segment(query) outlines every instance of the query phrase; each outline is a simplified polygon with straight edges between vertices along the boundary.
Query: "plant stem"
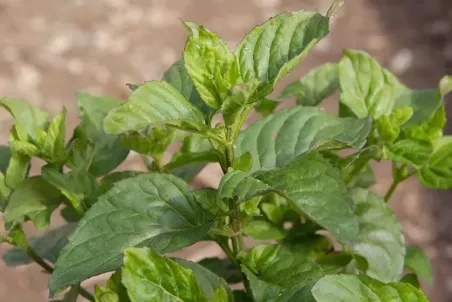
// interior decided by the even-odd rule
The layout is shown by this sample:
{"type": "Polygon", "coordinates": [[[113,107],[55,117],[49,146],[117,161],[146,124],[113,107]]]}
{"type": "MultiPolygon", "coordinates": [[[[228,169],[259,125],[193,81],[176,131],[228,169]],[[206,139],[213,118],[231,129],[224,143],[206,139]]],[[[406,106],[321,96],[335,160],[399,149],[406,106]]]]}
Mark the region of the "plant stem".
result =
{"type": "Polygon", "coordinates": [[[396,179],[394,179],[390,187],[384,197],[384,201],[387,202],[388,202],[391,197],[395,191],[397,187],[400,183],[400,181],[396,179]]]}
{"type": "MultiPolygon", "coordinates": [[[[54,268],[47,263],[42,257],[38,255],[30,245],[28,245],[25,249],[26,254],[45,270],[47,272],[51,274],[54,270],[54,268]]],[[[94,296],[85,289],[81,287],[79,289],[80,296],[81,295],[90,301],[94,302],[95,301],[94,296]]]]}
{"type": "Polygon", "coordinates": [[[408,173],[407,172],[406,167],[407,169],[407,164],[404,164],[398,168],[396,164],[394,162],[392,167],[393,175],[393,181],[390,187],[384,197],[384,202],[388,202],[395,191],[398,185],[410,177],[415,174],[415,171],[408,173]]]}

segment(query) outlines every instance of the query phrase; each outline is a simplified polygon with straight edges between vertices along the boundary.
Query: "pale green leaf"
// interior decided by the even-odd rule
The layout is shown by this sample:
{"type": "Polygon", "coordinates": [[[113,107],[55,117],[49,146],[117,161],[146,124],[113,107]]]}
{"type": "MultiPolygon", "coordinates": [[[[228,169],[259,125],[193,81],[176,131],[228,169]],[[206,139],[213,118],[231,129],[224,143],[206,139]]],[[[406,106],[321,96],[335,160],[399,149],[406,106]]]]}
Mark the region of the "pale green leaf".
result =
{"type": "Polygon", "coordinates": [[[206,297],[195,277],[193,272],[189,269],[183,267],[172,260],[161,256],[150,249],[144,248],[127,248],[124,254],[124,267],[122,271],[122,281],[127,289],[131,302],[159,302],[163,301],[186,302],[198,302],[207,301],[206,297]]]}
{"type": "Polygon", "coordinates": [[[138,246],[147,246],[160,253],[165,253],[179,250],[203,238],[207,233],[211,225],[210,218],[197,202],[187,183],[171,175],[163,174],[144,174],[118,182],[93,205],[78,224],[76,230],[69,240],[69,244],[65,247],[56,264],[56,269],[52,276],[50,283],[51,294],[61,288],[92,276],[116,269],[121,265],[123,252],[127,247],[138,246]]]}
{"type": "Polygon", "coordinates": [[[185,121],[205,125],[203,116],[200,110],[192,105],[181,93],[168,83],[164,82],[153,81],[145,83],[131,93],[128,101],[120,106],[110,111],[104,120],[104,129],[107,134],[120,134],[131,130],[139,132],[150,127],[160,127],[171,122],[178,122],[185,121]]]}
{"type": "Polygon", "coordinates": [[[95,287],[95,302],[120,302],[118,295],[112,290],[107,288],[101,287],[97,285],[95,287]]]}
{"type": "Polygon", "coordinates": [[[326,63],[309,72],[306,76],[299,80],[296,80],[288,84],[283,90],[279,96],[280,99],[294,96],[298,105],[309,106],[316,106],[322,102],[326,98],[334,93],[339,88],[339,80],[337,63],[326,63]]]}
{"type": "Polygon", "coordinates": [[[175,88],[191,103],[198,108],[203,112],[206,119],[206,122],[209,121],[215,112],[215,110],[211,108],[204,103],[186,69],[185,64],[183,58],[172,65],[165,73],[162,80],[167,82],[175,88]]]}
{"type": "Polygon", "coordinates": [[[452,76],[448,75],[446,76],[444,76],[440,81],[439,86],[439,90],[442,96],[444,96],[451,92],[452,92],[452,76]]]}
{"type": "Polygon", "coordinates": [[[62,111],[50,122],[42,148],[41,152],[48,158],[48,162],[61,163],[65,161],[65,154],[64,149],[65,145],[66,115],[67,111],[65,106],[62,111]]]}
{"type": "Polygon", "coordinates": [[[5,178],[5,182],[8,187],[12,189],[16,188],[28,175],[31,166],[30,161],[30,157],[26,155],[21,154],[17,152],[13,152],[6,172],[5,178]]]}
{"type": "Polygon", "coordinates": [[[231,53],[227,46],[218,36],[207,29],[203,26],[188,22],[183,23],[190,34],[185,46],[184,55],[185,67],[200,95],[205,103],[210,107],[214,109],[219,109],[228,91],[236,82],[238,78],[238,72],[234,54],[231,53]]]}
{"type": "Polygon", "coordinates": [[[402,134],[404,138],[427,142],[427,143],[431,143],[443,136],[443,130],[446,124],[446,117],[445,106],[443,102],[440,106],[430,119],[424,123],[420,125],[414,125],[404,128],[402,134]]]}
{"type": "Polygon", "coordinates": [[[340,102],[345,105],[359,118],[370,116],[378,118],[384,115],[389,115],[394,108],[395,100],[401,92],[406,91],[406,88],[399,82],[397,78],[384,68],[373,58],[363,51],[351,50],[345,50],[342,58],[339,63],[340,102]]]}
{"type": "Polygon", "coordinates": [[[27,218],[31,220],[38,229],[45,229],[49,224],[51,215],[61,202],[61,194],[40,176],[35,176],[22,181],[10,194],[4,215],[5,227],[9,229],[16,224],[20,224],[27,220],[27,218]]]}
{"type": "MultiPolygon", "coordinates": [[[[67,224],[49,231],[40,236],[29,239],[29,244],[40,257],[49,261],[55,263],[61,250],[68,243],[68,237],[74,230],[76,225],[73,223],[67,224]]],[[[28,264],[33,262],[23,250],[18,248],[13,248],[6,251],[3,255],[3,259],[7,265],[14,266],[28,264]]]]}
{"type": "Polygon", "coordinates": [[[241,78],[244,83],[254,79],[260,80],[261,84],[259,97],[264,97],[272,92],[274,84],[291,71],[295,69],[317,42],[328,34],[329,19],[315,12],[311,12],[301,10],[293,12],[280,14],[272,18],[262,25],[255,27],[252,31],[248,33],[236,48],[235,53],[241,78]]]}
{"type": "Polygon", "coordinates": [[[252,220],[242,229],[245,235],[252,238],[256,240],[282,240],[286,235],[283,229],[275,226],[268,221],[256,219],[257,220],[252,220]]]}
{"type": "Polygon", "coordinates": [[[226,295],[227,300],[225,301],[234,302],[232,292],[225,280],[214,273],[208,269],[197,263],[177,258],[173,260],[178,264],[188,269],[193,272],[197,282],[200,286],[203,291],[210,300],[208,301],[216,301],[211,299],[217,295],[216,291],[219,287],[222,289],[226,295]]]}
{"type": "MultiPolygon", "coordinates": [[[[107,114],[115,108],[119,107],[122,103],[121,101],[110,97],[101,97],[88,94],[80,91],[77,95],[77,105],[81,122],[74,131],[72,140],[79,139],[87,139],[91,144],[84,145],[85,149],[79,148],[86,152],[91,152],[89,164],[88,168],[90,172],[97,176],[107,174],[119,165],[127,156],[129,151],[120,143],[118,135],[107,135],[103,129],[103,121],[107,114]]],[[[83,169],[85,167],[75,167],[83,169]]]]}
{"type": "Polygon", "coordinates": [[[313,153],[293,161],[283,168],[266,171],[258,171],[252,174],[248,174],[240,171],[231,171],[222,178],[219,188],[219,198],[236,199],[243,202],[255,196],[263,195],[269,192],[274,192],[288,199],[294,208],[301,213],[305,213],[314,221],[328,230],[339,240],[354,239],[358,231],[358,222],[352,210],[352,202],[347,193],[344,185],[337,170],[318,154],[313,153]]]}
{"type": "Polygon", "coordinates": [[[418,168],[423,166],[427,163],[432,152],[433,148],[430,144],[425,142],[407,139],[403,139],[398,141],[391,146],[383,148],[383,156],[387,159],[397,162],[410,165],[418,168]]]}
{"type": "Polygon", "coordinates": [[[356,256],[362,257],[366,263],[362,264],[358,261],[361,269],[370,277],[386,283],[389,282],[397,281],[403,270],[405,251],[404,239],[401,226],[392,210],[387,205],[383,199],[371,191],[363,189],[355,189],[349,193],[355,202],[356,208],[355,212],[358,218],[359,224],[359,232],[355,239],[344,241],[346,250],[356,256]]]}
{"type": "Polygon", "coordinates": [[[29,138],[36,143],[40,141],[42,133],[48,118],[48,113],[42,111],[33,105],[25,101],[18,99],[4,98],[0,98],[0,105],[8,111],[13,117],[15,121],[15,126],[19,140],[24,141],[29,141],[29,138]]]}
{"type": "Polygon", "coordinates": [[[339,118],[325,113],[314,107],[300,107],[280,111],[254,123],[239,136],[236,141],[236,155],[239,156],[247,151],[252,155],[253,161],[252,171],[282,167],[296,158],[313,151],[349,148],[361,148],[364,144],[371,128],[370,119],[339,118]]]}
{"type": "Polygon", "coordinates": [[[418,278],[422,279],[431,285],[433,282],[433,274],[431,265],[429,260],[427,256],[421,248],[416,246],[407,246],[407,251],[406,253],[404,267],[412,271],[416,274],[418,278]]]}
{"type": "Polygon", "coordinates": [[[426,186],[430,188],[443,189],[448,189],[452,188],[452,136],[444,136],[435,144],[433,153],[430,156],[425,166],[422,167],[418,172],[418,176],[421,182],[426,186]]]}
{"type": "Polygon", "coordinates": [[[258,99],[256,95],[257,89],[259,88],[260,82],[257,80],[252,80],[246,83],[237,84],[231,88],[225,97],[224,101],[221,106],[221,111],[226,125],[232,125],[236,122],[241,118],[241,113],[246,110],[245,108],[257,102],[258,99]]]}
{"type": "Polygon", "coordinates": [[[418,289],[406,283],[393,283],[385,284],[364,276],[348,275],[328,275],[319,280],[312,289],[312,293],[317,302],[340,302],[363,301],[387,302],[391,301],[406,302],[429,302],[426,296],[418,289]]]}

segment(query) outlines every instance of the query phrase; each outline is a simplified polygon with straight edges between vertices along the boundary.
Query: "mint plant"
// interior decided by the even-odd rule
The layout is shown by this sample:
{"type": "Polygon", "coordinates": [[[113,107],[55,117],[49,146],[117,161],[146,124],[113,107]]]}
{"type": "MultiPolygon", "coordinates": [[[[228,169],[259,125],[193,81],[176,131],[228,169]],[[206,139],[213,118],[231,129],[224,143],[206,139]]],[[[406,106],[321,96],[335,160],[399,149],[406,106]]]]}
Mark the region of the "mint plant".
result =
{"type": "Polygon", "coordinates": [[[436,89],[416,90],[407,87],[365,52],[346,49],[339,62],[322,65],[285,87],[277,98],[269,97],[279,80],[296,68],[313,47],[329,33],[329,22],[343,2],[335,1],[326,15],[302,10],[278,15],[251,30],[233,52],[218,36],[201,25],[183,22],[189,34],[182,58],[168,69],[162,80],[130,85],[131,92],[127,101],[81,93],[77,94],[80,122],[69,141],[64,140],[66,109],[50,120],[47,113],[21,100],[2,98],[0,104],[14,117],[9,146],[0,147],[0,203],[7,232],[0,240],[15,246],[3,255],[8,266],[35,262],[50,274],[50,297],[62,295],[59,301],[75,301],[80,294],[90,301],[106,302],[149,301],[274,301],[428,301],[420,288],[420,280],[431,284],[432,274],[428,259],[419,247],[405,245],[401,225],[387,203],[400,183],[415,175],[427,188],[452,189],[452,137],[443,135],[445,121],[444,96],[452,90],[452,76],[443,77],[436,89]],[[223,249],[228,258],[208,258],[196,263],[164,255],[185,248],[199,241],[213,241],[223,249]],[[207,163],[219,163],[224,173],[218,188],[191,189],[188,184],[207,163]],[[370,190],[375,181],[372,167],[384,160],[392,161],[394,180],[384,197],[370,190]],[[29,240],[21,228],[29,220],[40,230],[48,229],[52,214],[58,209],[68,223],[29,240]],[[114,172],[132,149],[141,155],[149,172],[126,171],[114,172]],[[107,272],[114,272],[105,286],[96,286],[94,296],[80,285],[83,280],[107,272]],[[315,106],[339,90],[339,116],[333,116],[315,106]],[[41,175],[29,177],[30,160],[33,156],[45,162],[41,175]],[[166,163],[162,155],[173,141],[181,141],[180,149],[166,163]],[[247,118],[253,109],[264,117],[243,130],[247,118]],[[279,104],[294,97],[298,105],[289,109],[276,110],[279,104]],[[254,246],[244,245],[244,236],[261,242],[254,246]],[[242,284],[244,289],[232,290],[229,284],[242,284]],[[222,117],[221,121],[213,125],[213,117],[222,117]]]}

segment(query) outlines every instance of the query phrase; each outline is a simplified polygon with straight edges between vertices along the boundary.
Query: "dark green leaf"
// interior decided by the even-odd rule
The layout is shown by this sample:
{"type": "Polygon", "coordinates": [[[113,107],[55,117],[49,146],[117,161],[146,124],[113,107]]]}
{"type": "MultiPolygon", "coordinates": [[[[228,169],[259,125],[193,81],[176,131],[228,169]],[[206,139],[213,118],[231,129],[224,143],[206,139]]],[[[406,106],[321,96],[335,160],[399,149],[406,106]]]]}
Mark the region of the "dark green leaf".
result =
{"type": "Polygon", "coordinates": [[[416,246],[408,246],[405,257],[405,262],[404,266],[408,269],[415,273],[418,277],[426,282],[431,285],[433,282],[433,276],[432,269],[431,265],[427,256],[421,248],[416,246]]]}
{"type": "Polygon", "coordinates": [[[402,277],[399,282],[406,283],[407,283],[415,287],[416,288],[421,288],[421,286],[418,278],[416,274],[412,273],[408,274],[407,274],[402,277]]]}
{"type": "Polygon", "coordinates": [[[354,239],[358,231],[358,222],[352,210],[352,202],[347,193],[344,185],[337,170],[318,154],[313,153],[292,161],[283,168],[266,171],[258,171],[252,174],[248,174],[240,171],[231,171],[222,178],[219,188],[219,198],[237,198],[241,201],[246,201],[255,196],[263,195],[269,192],[274,192],[288,199],[296,211],[307,214],[314,221],[328,230],[339,240],[354,239]]]}
{"type": "Polygon", "coordinates": [[[62,199],[60,193],[40,176],[36,176],[27,179],[22,182],[12,191],[7,204],[4,215],[5,226],[9,229],[14,225],[23,223],[28,218],[33,221],[34,225],[39,229],[44,229],[49,225],[51,213],[59,206],[62,199]]]}
{"type": "Polygon", "coordinates": [[[125,287],[122,282],[122,269],[118,269],[115,273],[113,273],[107,283],[108,289],[113,290],[117,295],[119,299],[119,302],[130,302],[130,300],[125,287]]]}
{"type": "Polygon", "coordinates": [[[336,274],[340,272],[342,270],[352,261],[352,257],[349,255],[345,253],[339,252],[335,252],[337,253],[330,253],[325,255],[319,256],[316,260],[316,261],[321,267],[323,271],[327,274],[336,274]]]}
{"type": "Polygon", "coordinates": [[[352,148],[361,148],[364,144],[371,127],[370,119],[336,118],[313,107],[296,107],[291,109],[279,111],[253,124],[239,136],[236,142],[236,152],[237,156],[249,151],[253,159],[253,166],[252,171],[282,167],[294,159],[310,152],[334,149],[352,148]]]}
{"type": "Polygon", "coordinates": [[[296,101],[298,105],[309,106],[316,106],[322,102],[327,97],[334,93],[338,88],[339,84],[337,63],[326,63],[309,72],[306,76],[299,80],[292,82],[285,87],[279,96],[279,98],[286,98],[294,96],[296,97],[296,101]]]}
{"type": "Polygon", "coordinates": [[[141,302],[145,301],[150,302],[172,301],[197,302],[207,301],[206,297],[195,277],[193,272],[189,269],[183,267],[172,260],[161,256],[149,249],[145,248],[129,248],[125,250],[124,263],[124,267],[122,271],[122,281],[126,288],[132,302],[141,302]]]}
{"type": "MultiPolygon", "coordinates": [[[[92,152],[88,167],[90,172],[97,176],[107,174],[119,165],[128,155],[128,150],[120,144],[118,135],[107,135],[103,129],[103,120],[111,110],[120,106],[123,103],[115,98],[94,96],[87,93],[79,92],[77,95],[77,103],[81,122],[74,132],[73,139],[87,139],[92,145],[85,145],[85,148],[92,147],[92,152]]],[[[90,150],[81,149],[86,152],[90,150]]],[[[76,165],[76,168],[83,168],[76,165]]]]}
{"type": "Polygon", "coordinates": [[[317,42],[328,34],[329,19],[317,13],[301,10],[295,12],[285,13],[275,16],[262,25],[255,27],[252,31],[247,34],[237,47],[235,51],[237,59],[239,71],[243,82],[247,82],[255,79],[260,80],[262,84],[260,90],[259,97],[264,97],[272,92],[274,84],[287,74],[296,68],[301,61],[308,53],[317,42]]]}
{"type": "Polygon", "coordinates": [[[200,110],[192,105],[181,93],[168,83],[164,82],[153,81],[145,83],[131,93],[128,101],[120,106],[110,111],[104,120],[104,129],[107,134],[120,134],[131,130],[139,132],[150,127],[161,127],[171,122],[179,122],[183,121],[190,122],[205,126],[203,116],[200,110]]]}
{"type": "Polygon", "coordinates": [[[29,103],[19,99],[4,98],[0,98],[0,105],[8,111],[13,117],[15,121],[15,126],[19,140],[24,141],[29,141],[29,137],[33,142],[39,143],[38,142],[42,141],[44,130],[45,124],[47,123],[48,115],[46,112],[42,111],[33,105],[29,103]]]}
{"type": "Polygon", "coordinates": [[[196,263],[182,259],[174,259],[175,262],[184,267],[188,269],[194,273],[196,280],[208,298],[212,301],[212,296],[214,296],[216,289],[221,288],[224,290],[227,296],[227,300],[225,301],[234,302],[232,292],[225,280],[209,270],[197,263],[196,263]]]}
{"type": "Polygon", "coordinates": [[[201,265],[222,278],[228,283],[232,284],[241,282],[242,281],[240,273],[235,264],[228,258],[223,259],[215,258],[205,258],[198,262],[199,265],[201,265]]]}
{"type": "Polygon", "coordinates": [[[355,203],[356,208],[355,212],[358,218],[360,231],[354,239],[345,241],[345,249],[351,253],[365,259],[365,263],[361,265],[360,261],[357,261],[361,270],[365,272],[368,276],[383,282],[390,282],[397,281],[403,270],[403,266],[405,251],[404,239],[401,226],[392,210],[387,205],[384,200],[373,192],[363,189],[355,189],[349,192],[355,203]]]}
{"type": "MultiPolygon", "coordinates": [[[[68,243],[68,236],[74,231],[76,224],[70,223],[49,231],[38,237],[31,238],[29,244],[40,257],[54,263],[55,263],[61,250],[68,243]]],[[[14,266],[28,264],[34,261],[20,248],[13,248],[8,250],[3,254],[3,258],[7,265],[14,266]]]]}
{"type": "Polygon", "coordinates": [[[384,115],[389,115],[393,110],[396,98],[403,92],[408,90],[399,82],[395,76],[385,69],[373,58],[363,51],[351,50],[345,50],[339,65],[340,102],[345,105],[359,118],[370,116],[377,118],[384,115]]]}
{"type": "Polygon", "coordinates": [[[168,128],[157,128],[152,131],[146,135],[141,134],[136,132],[126,133],[121,135],[121,140],[122,144],[128,148],[137,152],[138,153],[151,156],[158,160],[160,160],[163,154],[172,142],[174,138],[175,130],[168,128]]]}
{"type": "Polygon", "coordinates": [[[6,173],[10,160],[12,154],[10,148],[7,146],[0,146],[0,173],[1,171],[4,175],[6,173]]]}
{"type": "Polygon", "coordinates": [[[409,284],[403,283],[393,283],[385,284],[364,276],[346,275],[328,275],[319,280],[312,289],[312,293],[317,302],[374,301],[389,301],[412,302],[428,302],[428,300],[422,292],[409,284]]]}
{"type": "Polygon", "coordinates": [[[207,29],[203,26],[189,22],[185,22],[184,24],[189,33],[189,37],[185,46],[184,55],[185,67],[200,95],[205,103],[210,107],[214,109],[219,109],[228,91],[236,82],[238,78],[238,72],[235,58],[226,45],[218,36],[207,29]]]}
{"type": "Polygon", "coordinates": [[[51,278],[50,287],[51,293],[65,286],[104,272],[116,269],[121,265],[123,252],[127,247],[136,246],[147,246],[160,253],[176,251],[193,243],[205,236],[211,226],[209,215],[200,207],[187,184],[183,181],[171,175],[163,174],[144,174],[118,182],[93,205],[78,224],[77,228],[61,254],[56,264],[56,269],[51,278]]]}
{"type": "Polygon", "coordinates": [[[191,103],[196,107],[200,109],[204,114],[206,121],[210,121],[211,118],[215,112],[215,111],[204,103],[195,87],[193,82],[185,67],[185,64],[183,58],[172,65],[165,73],[162,80],[167,82],[175,88],[191,103]]]}

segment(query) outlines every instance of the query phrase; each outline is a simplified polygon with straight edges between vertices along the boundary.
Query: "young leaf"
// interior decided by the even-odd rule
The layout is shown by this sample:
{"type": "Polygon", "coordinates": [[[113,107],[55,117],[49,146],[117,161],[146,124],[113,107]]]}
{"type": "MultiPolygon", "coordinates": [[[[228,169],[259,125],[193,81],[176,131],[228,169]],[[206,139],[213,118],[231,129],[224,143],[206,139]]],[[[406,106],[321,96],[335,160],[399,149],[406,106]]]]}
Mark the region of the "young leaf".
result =
{"type": "Polygon", "coordinates": [[[420,169],[417,174],[421,182],[426,186],[431,188],[442,189],[447,189],[452,188],[452,136],[444,136],[435,144],[433,153],[430,156],[425,166],[420,169]]]}
{"type": "Polygon", "coordinates": [[[274,111],[279,104],[279,102],[277,101],[272,100],[268,98],[262,98],[262,99],[258,101],[254,108],[255,108],[256,112],[260,113],[261,115],[265,117],[269,115],[274,112],[274,111]]]}
{"type": "Polygon", "coordinates": [[[52,212],[58,207],[62,200],[60,192],[53,187],[40,176],[34,176],[23,181],[12,191],[7,204],[4,215],[5,226],[8,230],[15,225],[23,223],[28,218],[33,221],[34,225],[39,229],[44,229],[49,225],[52,212]]]}
{"type": "Polygon", "coordinates": [[[239,170],[245,172],[249,172],[251,169],[253,160],[251,154],[248,152],[246,152],[236,159],[235,160],[232,168],[235,170],[239,170]]]}
{"type": "Polygon", "coordinates": [[[204,103],[186,69],[184,60],[182,58],[172,65],[165,73],[162,79],[170,84],[175,88],[191,103],[196,107],[200,109],[203,113],[207,124],[211,122],[210,121],[215,112],[215,110],[211,108],[204,103]]]}
{"type": "Polygon", "coordinates": [[[238,73],[235,58],[226,45],[218,36],[207,29],[204,26],[185,21],[184,25],[189,33],[189,37],[185,46],[184,55],[185,67],[204,102],[210,107],[214,109],[219,109],[228,91],[236,82],[238,78],[238,73]]]}
{"type": "Polygon", "coordinates": [[[118,182],[93,205],[78,224],[76,230],[69,240],[69,244],[65,247],[56,264],[56,269],[52,276],[50,283],[50,290],[52,294],[60,288],[99,274],[116,269],[121,265],[122,253],[127,247],[136,246],[148,246],[157,252],[164,253],[176,251],[193,243],[205,236],[211,226],[210,217],[198,204],[187,184],[183,181],[171,175],[163,174],[144,174],[118,182]]]}
{"type": "Polygon", "coordinates": [[[416,246],[408,246],[406,251],[404,267],[414,272],[417,277],[424,280],[426,282],[431,285],[433,282],[433,276],[432,269],[431,265],[427,256],[421,248],[416,246]]]}
{"type": "Polygon", "coordinates": [[[120,134],[129,131],[134,131],[139,132],[150,127],[160,127],[172,122],[184,128],[189,125],[180,125],[181,122],[193,123],[200,126],[205,126],[203,116],[200,110],[192,105],[181,93],[168,83],[164,82],[153,81],[145,83],[131,93],[128,101],[120,106],[110,111],[104,120],[104,129],[107,134],[120,134]]]}
{"type": "Polygon", "coordinates": [[[153,157],[157,160],[160,160],[163,154],[167,148],[172,142],[174,138],[174,129],[166,128],[157,128],[146,135],[142,135],[136,132],[126,133],[121,136],[121,141],[124,146],[141,154],[148,155],[153,157]]]}
{"type": "Polygon", "coordinates": [[[238,136],[236,143],[236,155],[239,156],[247,151],[252,155],[253,161],[252,171],[282,167],[291,161],[310,152],[353,147],[354,148],[361,148],[364,144],[371,127],[370,119],[338,118],[325,113],[314,107],[296,107],[291,109],[283,110],[269,116],[253,124],[238,136]]]}
{"type": "Polygon", "coordinates": [[[41,152],[49,159],[48,162],[61,163],[65,162],[66,156],[64,148],[65,144],[66,116],[67,111],[65,107],[64,107],[61,113],[55,116],[53,120],[50,122],[42,148],[41,152]]]}
{"type": "Polygon", "coordinates": [[[359,118],[370,116],[377,118],[384,115],[389,115],[392,111],[394,107],[395,101],[399,94],[407,90],[389,71],[385,69],[373,58],[363,51],[351,50],[345,50],[339,66],[340,102],[345,105],[359,118]]]}
{"type": "Polygon", "coordinates": [[[264,220],[257,219],[251,221],[244,226],[243,232],[246,236],[250,237],[256,240],[281,240],[286,237],[284,230],[280,229],[269,222],[264,220]]]}
{"type": "Polygon", "coordinates": [[[428,300],[422,292],[416,288],[406,283],[393,283],[385,284],[367,277],[351,275],[328,275],[319,280],[312,289],[312,293],[317,302],[332,302],[355,301],[389,301],[412,302],[428,302],[428,300]]]}
{"type": "Polygon", "coordinates": [[[420,125],[414,125],[404,128],[402,133],[404,138],[431,143],[443,136],[443,130],[446,124],[446,117],[445,106],[443,102],[440,106],[430,119],[424,123],[420,125]]]}
{"type": "Polygon", "coordinates": [[[274,84],[287,74],[296,68],[297,66],[317,42],[328,34],[329,19],[317,13],[300,10],[295,12],[284,13],[272,18],[264,24],[256,27],[249,33],[244,38],[236,48],[235,53],[241,78],[244,83],[254,79],[260,80],[261,84],[259,96],[261,98],[272,92],[274,84]]]}
{"type": "Polygon", "coordinates": [[[46,112],[42,111],[31,104],[20,99],[0,98],[0,106],[5,108],[13,117],[15,121],[15,126],[19,140],[24,141],[29,141],[29,137],[33,142],[39,142],[45,125],[47,123],[48,115],[46,112]]]}
{"type": "Polygon", "coordinates": [[[427,163],[432,152],[433,148],[431,144],[421,141],[412,140],[408,139],[399,140],[391,146],[383,148],[383,154],[384,158],[397,162],[410,165],[417,168],[423,167],[427,163]]]}
{"type": "MultiPolygon", "coordinates": [[[[103,129],[103,121],[109,111],[121,105],[122,101],[109,97],[104,97],[94,96],[80,91],[77,95],[77,104],[81,122],[74,131],[72,140],[79,139],[87,139],[91,144],[84,145],[85,148],[79,148],[86,152],[92,147],[88,169],[92,173],[97,176],[108,174],[112,170],[118,166],[127,156],[129,151],[120,144],[118,135],[107,135],[103,129]]],[[[76,166],[75,168],[84,168],[76,166]]]]}
{"type": "Polygon", "coordinates": [[[89,198],[96,192],[98,185],[96,178],[87,172],[83,171],[71,171],[65,174],[60,173],[59,171],[52,166],[48,165],[42,168],[42,176],[46,181],[59,190],[66,197],[77,212],[82,213],[84,212],[85,205],[85,201],[89,198]]]}
{"type": "Polygon", "coordinates": [[[294,81],[288,84],[283,90],[279,96],[279,99],[295,96],[296,98],[297,105],[310,106],[317,106],[326,98],[335,92],[338,88],[339,84],[338,69],[337,64],[333,63],[326,63],[309,72],[306,76],[299,80],[294,81]]]}
{"type": "Polygon", "coordinates": [[[237,84],[230,89],[223,102],[221,106],[221,111],[223,115],[226,125],[232,125],[238,120],[240,120],[240,116],[246,107],[250,106],[257,102],[256,92],[259,87],[260,83],[258,80],[252,80],[246,83],[237,84]]]}
{"type": "Polygon", "coordinates": [[[132,302],[140,302],[145,301],[149,302],[172,301],[197,302],[207,301],[206,297],[195,277],[192,271],[183,267],[172,260],[161,256],[149,249],[145,248],[127,248],[124,254],[124,267],[122,271],[122,281],[126,288],[132,302]]]}
{"type": "Polygon", "coordinates": [[[121,302],[119,299],[118,295],[113,290],[106,288],[95,285],[95,302],[121,302]]]}
{"type": "Polygon", "coordinates": [[[360,230],[356,238],[345,242],[345,250],[364,259],[365,263],[360,262],[361,258],[357,259],[358,265],[363,272],[368,276],[385,283],[390,282],[397,281],[403,269],[405,250],[404,239],[401,226],[392,210],[387,205],[384,200],[373,192],[363,189],[353,189],[350,194],[356,205],[355,212],[358,218],[360,230]]]}
{"type": "MultiPolygon", "coordinates": [[[[29,244],[40,257],[49,261],[55,263],[61,250],[68,243],[68,237],[74,230],[76,225],[73,223],[67,224],[47,232],[40,236],[29,239],[29,244]]],[[[23,250],[15,247],[8,250],[3,254],[3,259],[8,266],[15,266],[27,264],[33,262],[23,250]]]]}
{"type": "MultiPolygon", "coordinates": [[[[210,300],[209,301],[215,302],[214,297],[220,296],[224,299],[223,294],[227,295],[225,301],[234,302],[232,292],[225,280],[209,270],[200,265],[200,264],[185,260],[176,258],[174,261],[178,264],[193,272],[197,282],[200,286],[203,291],[210,300]],[[224,293],[218,294],[218,292],[220,288],[224,293]]],[[[219,300],[218,302],[222,302],[224,300],[219,300]]]]}
{"type": "Polygon", "coordinates": [[[242,263],[242,267],[244,272],[249,279],[255,301],[268,301],[276,297],[286,289],[292,288],[295,285],[300,288],[306,286],[322,277],[324,274],[319,265],[309,259],[303,254],[294,253],[285,247],[280,245],[259,245],[249,250],[243,250],[238,256],[242,263]]]}
{"type": "Polygon", "coordinates": [[[7,186],[6,182],[6,178],[5,175],[10,162],[11,156],[11,151],[9,147],[5,146],[0,146],[0,208],[1,210],[6,203],[7,197],[9,196],[11,189],[7,186]]]}
{"type": "Polygon", "coordinates": [[[292,161],[283,168],[266,171],[258,171],[252,174],[248,174],[240,171],[231,171],[222,178],[219,188],[219,198],[232,199],[236,198],[243,203],[255,196],[263,195],[269,192],[274,192],[288,199],[296,211],[307,214],[314,221],[328,230],[339,240],[354,239],[358,231],[358,225],[357,218],[352,210],[352,202],[347,193],[344,185],[337,170],[318,154],[314,153],[292,161]]]}

